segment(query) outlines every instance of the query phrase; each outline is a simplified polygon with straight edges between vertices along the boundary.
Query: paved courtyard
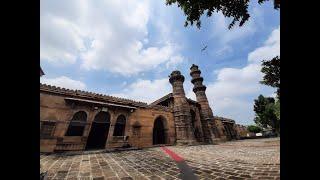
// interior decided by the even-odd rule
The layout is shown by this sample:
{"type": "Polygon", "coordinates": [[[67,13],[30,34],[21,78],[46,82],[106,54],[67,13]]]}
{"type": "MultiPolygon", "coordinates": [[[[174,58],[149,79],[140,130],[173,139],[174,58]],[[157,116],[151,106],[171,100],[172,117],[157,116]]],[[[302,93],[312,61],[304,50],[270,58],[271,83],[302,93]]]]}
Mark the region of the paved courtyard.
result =
{"type": "MultiPolygon", "coordinates": [[[[140,150],[105,153],[97,153],[74,155],[65,155],[59,154],[45,155],[41,155],[40,160],[42,170],[48,172],[48,179],[65,179],[70,180],[76,179],[101,180],[105,179],[124,180],[135,179],[139,180],[148,179],[181,179],[180,170],[174,160],[159,147],[140,150]]],[[[280,138],[269,138],[267,139],[255,139],[234,141],[218,144],[220,145],[179,146],[168,146],[167,148],[175,153],[184,159],[186,164],[190,167],[195,175],[200,179],[280,179],[280,138]]]]}

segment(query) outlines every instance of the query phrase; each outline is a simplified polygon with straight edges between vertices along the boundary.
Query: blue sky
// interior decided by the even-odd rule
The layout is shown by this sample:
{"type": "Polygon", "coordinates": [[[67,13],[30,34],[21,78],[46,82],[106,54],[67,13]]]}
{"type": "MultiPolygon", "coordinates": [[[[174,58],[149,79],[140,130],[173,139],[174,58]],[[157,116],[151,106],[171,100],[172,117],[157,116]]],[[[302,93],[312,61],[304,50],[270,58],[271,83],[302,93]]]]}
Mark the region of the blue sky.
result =
{"type": "Polygon", "coordinates": [[[184,27],[185,16],[177,6],[166,6],[165,1],[133,0],[127,2],[114,0],[102,1],[74,0],[64,1],[60,0],[54,1],[45,0],[41,2],[40,47],[40,63],[46,75],[40,78],[40,82],[73,89],[79,89],[133,99],[149,103],[171,92],[171,86],[168,81],[168,75],[174,70],[180,70],[186,79],[184,85],[186,94],[190,98],[195,99],[190,80],[189,69],[193,63],[197,64],[201,70],[207,90],[208,99],[215,115],[222,116],[234,119],[238,123],[247,125],[253,123],[254,114],[253,109],[253,100],[260,94],[267,96],[273,96],[275,89],[259,84],[262,77],[260,70],[261,66],[261,60],[268,59],[280,54],[280,24],[279,11],[273,9],[273,5],[270,1],[260,6],[256,1],[251,2],[249,8],[251,19],[242,27],[235,26],[231,31],[227,27],[231,21],[217,13],[209,18],[203,15],[201,30],[193,26],[184,27]],[[201,53],[201,49],[207,44],[207,49],[201,53]]]}

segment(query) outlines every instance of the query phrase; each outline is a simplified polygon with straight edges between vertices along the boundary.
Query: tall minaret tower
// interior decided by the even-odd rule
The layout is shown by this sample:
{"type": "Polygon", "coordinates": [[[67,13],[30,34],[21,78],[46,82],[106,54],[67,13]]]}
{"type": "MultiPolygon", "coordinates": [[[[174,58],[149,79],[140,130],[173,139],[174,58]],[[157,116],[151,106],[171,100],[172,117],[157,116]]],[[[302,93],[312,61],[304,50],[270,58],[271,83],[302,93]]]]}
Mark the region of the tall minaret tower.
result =
{"type": "Polygon", "coordinates": [[[215,143],[214,141],[215,139],[220,137],[220,132],[219,134],[218,129],[216,126],[212,110],[209,105],[205,91],[206,90],[206,86],[202,84],[204,78],[200,76],[201,72],[198,68],[198,66],[194,64],[193,64],[190,69],[191,70],[190,74],[192,78],[191,82],[194,84],[193,92],[196,94],[196,98],[201,107],[201,122],[204,134],[204,138],[207,143],[215,143]]]}
{"type": "Polygon", "coordinates": [[[193,131],[191,125],[191,117],[190,108],[186,98],[185,93],[183,86],[183,83],[185,79],[183,75],[181,75],[180,71],[173,71],[169,77],[169,81],[171,84],[173,88],[174,108],[174,119],[176,130],[177,145],[195,144],[196,142],[193,131]]]}

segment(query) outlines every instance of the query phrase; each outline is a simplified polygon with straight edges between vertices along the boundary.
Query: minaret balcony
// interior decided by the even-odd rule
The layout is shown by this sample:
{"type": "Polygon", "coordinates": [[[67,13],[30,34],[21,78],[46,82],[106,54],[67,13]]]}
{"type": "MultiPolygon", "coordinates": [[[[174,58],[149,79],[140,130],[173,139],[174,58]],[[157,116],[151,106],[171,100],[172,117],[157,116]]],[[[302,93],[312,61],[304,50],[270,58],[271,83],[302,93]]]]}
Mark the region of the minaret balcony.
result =
{"type": "Polygon", "coordinates": [[[176,81],[179,81],[184,82],[185,79],[183,75],[181,75],[180,71],[173,71],[169,77],[169,81],[171,84],[176,81]]]}
{"type": "Polygon", "coordinates": [[[206,90],[206,86],[202,85],[203,86],[196,86],[193,88],[193,92],[195,92],[195,93],[199,91],[205,91],[206,90]]]}
{"type": "Polygon", "coordinates": [[[201,72],[201,71],[197,69],[198,70],[192,70],[190,73],[191,76],[196,76],[196,75],[200,76],[201,72]]]}
{"type": "Polygon", "coordinates": [[[191,81],[193,84],[198,81],[203,82],[203,77],[193,77],[191,81]]]}

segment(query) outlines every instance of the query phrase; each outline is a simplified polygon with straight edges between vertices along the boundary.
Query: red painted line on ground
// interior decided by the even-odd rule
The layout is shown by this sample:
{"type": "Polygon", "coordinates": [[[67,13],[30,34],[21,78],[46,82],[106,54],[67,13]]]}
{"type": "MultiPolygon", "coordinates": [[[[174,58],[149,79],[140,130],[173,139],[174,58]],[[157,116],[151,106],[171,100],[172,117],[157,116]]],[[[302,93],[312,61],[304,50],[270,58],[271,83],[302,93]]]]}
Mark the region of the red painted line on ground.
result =
{"type": "Polygon", "coordinates": [[[184,161],[184,159],[180,156],[172,151],[165,147],[161,147],[162,150],[171,157],[174,161],[179,162],[184,161]]]}

